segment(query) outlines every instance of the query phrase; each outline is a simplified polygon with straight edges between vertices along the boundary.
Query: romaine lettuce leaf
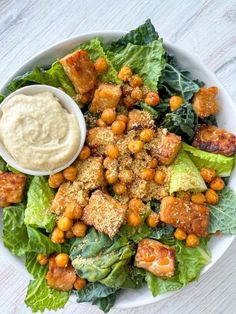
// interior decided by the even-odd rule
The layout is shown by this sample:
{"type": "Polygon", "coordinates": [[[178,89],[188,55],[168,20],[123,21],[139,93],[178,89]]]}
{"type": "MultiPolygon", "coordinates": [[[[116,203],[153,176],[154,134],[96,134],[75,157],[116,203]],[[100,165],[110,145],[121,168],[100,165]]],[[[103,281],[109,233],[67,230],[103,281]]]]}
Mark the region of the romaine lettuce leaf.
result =
{"type": "Polygon", "coordinates": [[[88,283],[84,288],[80,290],[75,292],[75,293],[77,297],[77,302],[93,302],[98,299],[107,297],[108,296],[115,293],[115,292],[119,289],[115,288],[108,287],[98,282],[94,282],[96,283],[88,283]]]}
{"type": "Polygon", "coordinates": [[[178,276],[174,276],[168,279],[163,279],[152,274],[153,273],[147,272],[146,275],[145,280],[146,278],[147,285],[151,292],[154,297],[155,297],[158,295],[163,294],[167,292],[174,291],[178,290],[183,287],[183,285],[179,280],[178,276]]]}
{"type": "Polygon", "coordinates": [[[177,156],[172,166],[172,172],[170,180],[170,194],[175,193],[173,192],[185,191],[200,192],[204,191],[208,188],[207,187],[205,183],[198,170],[186,152],[182,149],[181,150],[177,156]]]}
{"type": "Polygon", "coordinates": [[[4,171],[3,172],[7,171],[7,167],[6,163],[2,158],[0,155],[0,171],[4,171]]]}
{"type": "Polygon", "coordinates": [[[141,222],[143,223],[136,227],[132,227],[127,224],[123,225],[120,229],[118,233],[119,236],[121,236],[125,237],[130,240],[131,240],[135,243],[137,243],[144,238],[148,237],[152,232],[152,228],[148,227],[145,222],[141,222]]]}
{"type": "Polygon", "coordinates": [[[226,177],[230,176],[231,172],[233,169],[235,160],[235,156],[229,157],[224,156],[219,154],[215,154],[203,151],[197,148],[191,146],[185,143],[183,143],[183,148],[189,155],[191,159],[199,170],[200,170],[204,167],[208,168],[212,168],[216,170],[218,176],[225,177],[226,177]]]}
{"type": "Polygon", "coordinates": [[[159,223],[157,227],[156,228],[152,228],[152,231],[150,235],[149,234],[149,238],[157,239],[158,240],[164,237],[171,237],[173,235],[174,231],[174,227],[168,224],[163,223],[159,223]]]}
{"type": "Polygon", "coordinates": [[[115,303],[116,299],[117,292],[111,294],[106,297],[97,299],[91,304],[96,305],[105,313],[108,313],[115,303]]]}
{"type": "Polygon", "coordinates": [[[5,97],[1,94],[0,95],[0,104],[4,99],[5,97]]]}
{"type": "Polygon", "coordinates": [[[236,235],[236,196],[233,190],[229,187],[225,187],[222,191],[219,192],[219,203],[215,205],[207,205],[210,209],[210,219],[208,228],[208,232],[210,233],[214,233],[218,231],[222,232],[224,234],[236,235]]]}
{"type": "Polygon", "coordinates": [[[27,226],[31,226],[36,227],[43,228],[50,232],[52,231],[55,225],[56,220],[56,216],[49,211],[50,206],[54,196],[53,190],[49,187],[46,177],[39,177],[35,176],[32,180],[27,194],[27,206],[25,212],[25,217],[24,221],[27,226]]]}
{"type": "Polygon", "coordinates": [[[48,270],[48,264],[44,265],[40,265],[36,258],[37,258],[37,254],[32,252],[27,252],[25,256],[25,265],[27,269],[27,270],[34,278],[38,278],[45,277],[48,270]]]}

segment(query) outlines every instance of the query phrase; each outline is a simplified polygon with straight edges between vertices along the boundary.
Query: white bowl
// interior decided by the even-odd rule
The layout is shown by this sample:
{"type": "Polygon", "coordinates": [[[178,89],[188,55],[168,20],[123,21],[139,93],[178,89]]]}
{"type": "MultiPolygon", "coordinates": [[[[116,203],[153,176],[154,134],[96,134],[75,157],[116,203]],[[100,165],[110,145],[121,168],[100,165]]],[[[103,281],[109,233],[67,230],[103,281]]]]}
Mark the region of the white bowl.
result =
{"type": "MultiPolygon", "coordinates": [[[[222,106],[221,111],[217,119],[220,126],[225,128],[230,131],[236,133],[236,126],[235,122],[236,118],[236,107],[234,103],[227,93],[225,89],[213,73],[209,71],[205,65],[201,62],[199,58],[174,45],[165,42],[165,46],[168,51],[176,56],[179,64],[182,68],[191,72],[194,78],[204,81],[209,86],[213,85],[219,87],[219,100],[222,106]]],[[[105,42],[110,42],[119,38],[124,34],[124,32],[114,31],[105,31],[79,35],[65,40],[49,48],[33,57],[21,67],[13,76],[8,79],[1,89],[2,93],[6,92],[6,85],[16,76],[22,74],[32,69],[35,65],[40,66],[48,66],[53,63],[55,59],[60,58],[66,54],[79,44],[95,37],[103,37],[105,42]]],[[[176,292],[169,293],[153,298],[147,287],[142,288],[137,290],[128,290],[124,291],[119,295],[115,304],[115,308],[128,308],[135,307],[156,302],[160,300],[175,294],[176,292]]],[[[204,273],[211,268],[216,261],[223,255],[234,239],[234,236],[230,236],[220,235],[222,236],[212,237],[209,243],[209,247],[212,255],[212,261],[203,269],[202,273],[204,273]]],[[[0,251],[4,256],[4,260],[7,260],[14,265],[16,269],[30,278],[30,277],[23,263],[19,258],[13,256],[3,245],[0,241],[0,251]]],[[[233,170],[229,184],[234,190],[236,193],[236,169],[233,170]]],[[[74,297],[71,299],[75,301],[74,297]]]]}
{"type": "Polygon", "coordinates": [[[11,166],[17,170],[24,173],[31,175],[39,176],[43,176],[58,172],[66,168],[73,163],[79,154],[84,144],[86,135],[86,125],[85,120],[83,114],[78,106],[74,100],[67,94],[63,91],[57,88],[46,85],[31,85],[29,86],[23,87],[15,91],[5,98],[3,102],[0,105],[0,113],[1,115],[1,110],[9,99],[16,95],[20,94],[29,95],[35,95],[35,94],[48,91],[53,93],[57,97],[61,104],[67,111],[75,114],[80,130],[80,143],[77,151],[71,159],[65,164],[61,166],[50,171],[43,171],[33,170],[25,168],[18,164],[14,158],[9,154],[4,145],[0,141],[0,154],[5,161],[11,166]]]}

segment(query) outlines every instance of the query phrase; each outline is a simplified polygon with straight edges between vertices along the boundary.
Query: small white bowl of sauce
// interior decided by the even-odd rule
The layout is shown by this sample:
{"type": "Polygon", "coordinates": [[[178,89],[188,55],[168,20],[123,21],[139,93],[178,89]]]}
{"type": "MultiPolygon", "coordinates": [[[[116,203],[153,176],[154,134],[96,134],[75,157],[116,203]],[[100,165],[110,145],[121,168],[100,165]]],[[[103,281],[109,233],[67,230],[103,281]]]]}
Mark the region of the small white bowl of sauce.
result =
{"type": "Polygon", "coordinates": [[[58,172],[66,168],[73,163],[78,156],[84,144],[86,135],[86,124],[83,114],[77,104],[71,97],[61,90],[47,85],[30,85],[17,90],[4,99],[0,106],[0,155],[10,166],[23,173],[40,176],[47,175],[58,172]]]}

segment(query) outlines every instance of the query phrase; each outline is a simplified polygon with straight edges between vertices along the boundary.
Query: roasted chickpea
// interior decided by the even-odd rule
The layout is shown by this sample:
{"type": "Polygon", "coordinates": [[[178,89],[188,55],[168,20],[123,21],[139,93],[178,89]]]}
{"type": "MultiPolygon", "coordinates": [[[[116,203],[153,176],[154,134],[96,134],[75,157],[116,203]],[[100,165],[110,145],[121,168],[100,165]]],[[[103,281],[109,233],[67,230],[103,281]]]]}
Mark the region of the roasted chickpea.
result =
{"type": "Polygon", "coordinates": [[[149,92],[146,97],[145,99],[145,103],[151,106],[156,106],[160,101],[160,99],[158,93],[153,92],[149,92]]]}
{"type": "Polygon", "coordinates": [[[142,140],[144,142],[150,142],[152,139],[154,135],[154,131],[155,130],[151,129],[145,128],[147,129],[144,129],[141,131],[139,137],[140,135],[140,140],[142,140]]]}
{"type": "Polygon", "coordinates": [[[87,229],[87,225],[80,221],[79,221],[75,223],[72,228],[73,234],[77,237],[84,237],[86,234],[87,229]]]}
{"type": "Polygon", "coordinates": [[[127,116],[123,114],[119,114],[118,116],[117,114],[116,120],[119,121],[123,121],[125,123],[129,122],[128,121],[128,117],[127,116]]]}
{"type": "Polygon", "coordinates": [[[64,243],[64,232],[57,227],[55,228],[54,229],[52,233],[51,240],[54,243],[64,243]]]}
{"type": "Polygon", "coordinates": [[[121,80],[125,82],[130,80],[132,76],[132,71],[130,67],[129,66],[125,66],[123,67],[122,67],[118,74],[118,78],[121,80]]]}
{"type": "Polygon", "coordinates": [[[38,253],[36,258],[37,262],[41,265],[46,265],[49,261],[49,260],[48,256],[42,255],[44,254],[38,253]]]}
{"type": "Polygon", "coordinates": [[[63,170],[63,174],[64,178],[70,181],[75,181],[76,177],[77,177],[78,169],[74,166],[71,166],[67,167],[67,168],[63,170]]]}
{"type": "Polygon", "coordinates": [[[79,155],[79,159],[82,160],[84,160],[88,158],[89,156],[90,158],[91,152],[91,151],[89,147],[88,146],[84,146],[81,151],[79,155]]]}
{"type": "Polygon", "coordinates": [[[65,236],[68,240],[69,239],[74,237],[73,231],[71,230],[69,230],[65,232],[65,236]]]}
{"type": "Polygon", "coordinates": [[[99,57],[94,64],[95,69],[99,74],[102,73],[106,72],[108,68],[108,65],[105,58],[103,57],[99,57]]]}
{"type": "Polygon", "coordinates": [[[108,125],[112,124],[116,119],[116,114],[115,110],[111,108],[108,108],[104,110],[101,115],[101,119],[108,125]]]}
{"type": "Polygon", "coordinates": [[[135,87],[132,91],[130,96],[132,96],[130,97],[137,101],[141,100],[143,96],[142,91],[139,87],[135,87]]]}
{"type": "Polygon", "coordinates": [[[107,170],[105,174],[105,176],[107,183],[111,185],[117,182],[118,178],[118,173],[115,171],[113,171],[107,170]]]}
{"type": "Polygon", "coordinates": [[[131,140],[128,144],[128,149],[129,149],[131,153],[135,154],[141,151],[143,147],[143,145],[142,141],[138,140],[131,140]]]}
{"type": "Polygon", "coordinates": [[[119,172],[119,177],[120,181],[122,181],[124,183],[128,184],[132,183],[133,179],[134,179],[134,175],[132,170],[125,169],[119,172]]]}
{"type": "Polygon", "coordinates": [[[156,168],[158,164],[158,160],[155,158],[151,160],[149,164],[149,167],[154,169],[155,168],[156,168]]]}
{"type": "Polygon", "coordinates": [[[77,219],[81,218],[82,214],[83,214],[83,210],[82,209],[77,202],[71,202],[67,204],[66,207],[64,214],[65,216],[66,217],[73,220],[73,219],[77,219]]]}
{"type": "Polygon", "coordinates": [[[129,110],[132,109],[136,101],[136,100],[131,97],[131,95],[129,95],[123,98],[123,102],[129,110]]]}
{"type": "Polygon", "coordinates": [[[70,261],[69,262],[69,258],[68,254],[64,253],[60,253],[56,255],[55,260],[57,267],[66,267],[68,266],[70,261]]]}
{"type": "Polygon", "coordinates": [[[59,173],[56,173],[52,175],[50,175],[48,182],[49,186],[52,188],[57,188],[62,184],[64,180],[64,176],[63,176],[62,172],[57,172],[59,173]]]}
{"type": "Polygon", "coordinates": [[[207,204],[208,203],[214,205],[218,203],[219,201],[219,197],[217,193],[212,189],[208,189],[205,194],[207,204]]]}
{"type": "Polygon", "coordinates": [[[105,149],[107,156],[111,158],[112,159],[117,159],[119,154],[119,151],[117,146],[113,144],[108,144],[105,149]]]}
{"type": "Polygon", "coordinates": [[[77,276],[75,283],[74,282],[74,287],[76,290],[80,290],[84,288],[85,288],[86,284],[86,280],[82,278],[78,277],[77,276]]]}
{"type": "Polygon", "coordinates": [[[113,122],[111,126],[112,132],[116,135],[122,135],[124,133],[126,126],[126,124],[122,121],[117,121],[117,120],[113,122]]]}
{"type": "Polygon", "coordinates": [[[176,193],[176,197],[186,201],[190,201],[191,200],[191,196],[189,192],[185,191],[181,191],[176,193]]]}
{"type": "Polygon", "coordinates": [[[126,188],[125,184],[121,183],[122,182],[118,182],[113,185],[113,190],[115,194],[120,195],[126,192],[127,189],[126,188]]]}
{"type": "Polygon", "coordinates": [[[69,217],[63,216],[62,216],[58,219],[57,223],[57,227],[62,231],[66,231],[70,230],[73,224],[73,220],[68,218],[69,217]]]}
{"type": "Polygon", "coordinates": [[[135,212],[139,212],[144,206],[144,204],[141,199],[137,198],[133,198],[129,201],[128,206],[128,207],[131,211],[135,212]]]}
{"type": "Polygon", "coordinates": [[[142,85],[143,83],[142,78],[138,75],[133,75],[130,79],[129,83],[132,88],[138,87],[142,85]]]}
{"type": "Polygon", "coordinates": [[[186,232],[179,228],[178,227],[175,231],[174,235],[176,239],[181,241],[186,239],[187,235],[186,232]]]}
{"type": "Polygon", "coordinates": [[[179,96],[171,96],[169,102],[171,111],[174,111],[178,109],[181,105],[182,104],[184,103],[183,98],[179,96]]]}
{"type": "Polygon", "coordinates": [[[218,177],[217,177],[213,179],[210,184],[210,188],[216,191],[221,191],[223,188],[224,190],[225,184],[222,178],[218,177]]]}
{"type": "Polygon", "coordinates": [[[206,183],[210,183],[216,176],[216,171],[214,169],[208,168],[202,168],[200,172],[203,179],[206,183]]]}
{"type": "Polygon", "coordinates": [[[155,182],[160,185],[164,184],[166,176],[166,173],[162,170],[156,170],[155,174],[154,179],[155,182]]]}
{"type": "Polygon", "coordinates": [[[99,127],[107,127],[107,124],[100,118],[96,121],[96,125],[99,127]]]}
{"type": "Polygon", "coordinates": [[[189,234],[186,239],[186,244],[188,247],[192,247],[193,248],[198,246],[199,244],[199,238],[194,234],[189,234]]]}
{"type": "Polygon", "coordinates": [[[193,193],[191,196],[191,201],[196,204],[204,204],[206,200],[206,198],[204,194],[199,192],[200,193],[193,193]]]}
{"type": "Polygon", "coordinates": [[[143,180],[150,181],[154,178],[155,174],[155,170],[151,168],[145,168],[141,170],[140,175],[140,176],[143,180]]]}
{"type": "Polygon", "coordinates": [[[149,227],[154,228],[158,225],[159,221],[159,215],[157,213],[153,212],[147,217],[146,222],[149,227]]]}
{"type": "Polygon", "coordinates": [[[127,217],[127,221],[128,225],[132,227],[136,227],[141,224],[142,220],[140,215],[136,212],[131,212],[127,217]]]}

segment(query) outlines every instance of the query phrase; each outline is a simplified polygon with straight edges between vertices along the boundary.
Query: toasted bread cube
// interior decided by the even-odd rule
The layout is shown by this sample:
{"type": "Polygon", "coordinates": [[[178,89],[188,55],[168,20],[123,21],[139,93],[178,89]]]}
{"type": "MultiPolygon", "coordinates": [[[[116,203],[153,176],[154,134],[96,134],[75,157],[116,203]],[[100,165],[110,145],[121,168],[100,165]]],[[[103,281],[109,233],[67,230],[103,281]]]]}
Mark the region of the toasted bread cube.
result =
{"type": "Polygon", "coordinates": [[[225,130],[212,125],[207,125],[203,124],[198,127],[198,128],[192,145],[200,149],[211,153],[220,154],[227,156],[230,156],[236,153],[236,136],[233,134],[225,130]]]}
{"type": "Polygon", "coordinates": [[[218,88],[216,87],[211,87],[207,88],[203,87],[194,95],[193,100],[193,108],[196,113],[200,118],[204,118],[210,115],[213,115],[219,112],[219,105],[217,99],[216,101],[216,97],[218,93],[218,88]]]}
{"type": "Polygon", "coordinates": [[[121,93],[121,88],[119,85],[107,84],[100,84],[98,88],[96,89],[92,103],[89,110],[94,113],[101,112],[105,109],[111,108],[115,109],[119,103],[122,92],[121,93]]]}
{"type": "Polygon", "coordinates": [[[97,77],[96,71],[94,65],[90,59],[87,52],[84,50],[79,50],[67,55],[59,61],[62,65],[65,72],[71,81],[75,88],[76,92],[81,93],[79,94],[84,94],[88,92],[94,88],[96,83],[96,75],[97,77]]]}
{"type": "Polygon", "coordinates": [[[86,224],[94,226],[98,231],[105,233],[111,238],[113,238],[125,220],[126,210],[126,206],[122,204],[109,195],[104,193],[97,189],[91,196],[89,201],[89,205],[84,208],[84,212],[82,218],[82,219],[86,224]]]}
{"type": "Polygon", "coordinates": [[[97,148],[100,146],[104,146],[104,147],[109,144],[114,144],[115,142],[115,136],[110,127],[96,127],[88,130],[87,135],[87,144],[92,148],[97,148]]]}
{"type": "Polygon", "coordinates": [[[138,243],[138,247],[137,252],[135,258],[135,266],[141,268],[145,269],[150,272],[154,274],[155,276],[167,278],[174,275],[175,259],[175,249],[161,243],[161,242],[151,239],[146,238],[142,240],[138,243]]]}
{"type": "Polygon", "coordinates": [[[163,198],[161,202],[160,211],[160,220],[166,223],[180,228],[189,234],[193,233],[198,236],[205,236],[209,233],[207,232],[208,226],[209,214],[209,210],[205,205],[195,204],[189,201],[184,200],[176,197],[170,196],[166,196],[168,197],[163,198]]]}
{"type": "Polygon", "coordinates": [[[128,115],[128,119],[127,129],[128,131],[133,130],[131,129],[137,130],[145,128],[154,128],[155,126],[154,120],[153,120],[151,115],[147,112],[142,110],[133,109],[135,110],[130,111],[128,115]]]}
{"type": "Polygon", "coordinates": [[[0,175],[0,201],[8,203],[19,203],[22,201],[24,188],[26,183],[26,176],[22,174],[16,174],[9,172],[1,172],[0,175]]]}

